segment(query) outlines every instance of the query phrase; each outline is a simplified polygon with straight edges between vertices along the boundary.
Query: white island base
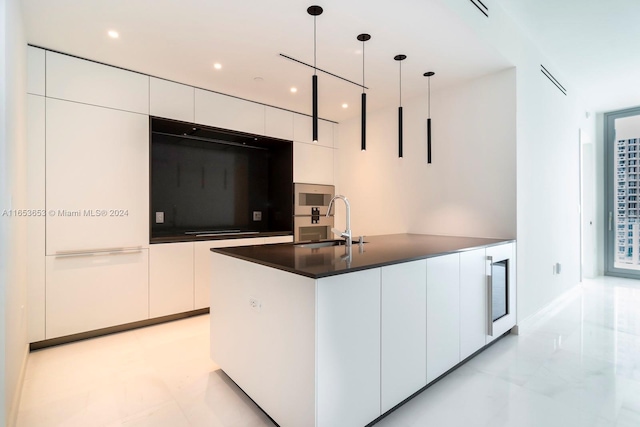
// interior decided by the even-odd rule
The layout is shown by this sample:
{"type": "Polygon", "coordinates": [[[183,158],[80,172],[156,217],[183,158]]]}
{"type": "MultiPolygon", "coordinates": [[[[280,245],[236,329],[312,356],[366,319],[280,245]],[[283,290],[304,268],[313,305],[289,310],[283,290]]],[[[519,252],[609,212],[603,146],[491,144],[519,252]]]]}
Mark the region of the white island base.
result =
{"type": "MultiPolygon", "coordinates": [[[[364,427],[486,345],[509,330],[515,321],[515,315],[491,336],[487,336],[486,263],[485,247],[472,250],[315,279],[217,253],[211,255],[214,280],[211,295],[211,357],[280,427],[364,427]],[[470,303],[464,296],[468,293],[475,300],[470,303]],[[466,310],[462,320],[461,306],[466,310]]],[[[513,252],[513,243],[508,243],[490,248],[513,252]]],[[[509,274],[515,285],[514,267],[509,274]]]]}

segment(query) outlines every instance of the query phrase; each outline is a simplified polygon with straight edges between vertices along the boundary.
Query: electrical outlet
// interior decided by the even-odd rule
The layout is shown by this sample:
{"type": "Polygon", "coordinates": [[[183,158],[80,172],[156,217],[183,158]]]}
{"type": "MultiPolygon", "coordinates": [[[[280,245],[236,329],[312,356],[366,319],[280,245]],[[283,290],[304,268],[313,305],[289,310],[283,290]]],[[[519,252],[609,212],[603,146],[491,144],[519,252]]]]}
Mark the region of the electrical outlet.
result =
{"type": "Polygon", "coordinates": [[[252,309],[258,311],[258,312],[261,311],[261,302],[255,298],[251,297],[249,299],[249,304],[251,308],[252,309]]]}
{"type": "Polygon", "coordinates": [[[253,211],[253,221],[261,221],[262,219],[262,212],[260,211],[253,211]]]}
{"type": "Polygon", "coordinates": [[[164,212],[156,212],[155,215],[155,222],[158,224],[163,224],[164,222],[164,212]]]}
{"type": "Polygon", "coordinates": [[[556,274],[560,274],[562,270],[561,264],[560,263],[556,263],[555,268],[556,274]]]}

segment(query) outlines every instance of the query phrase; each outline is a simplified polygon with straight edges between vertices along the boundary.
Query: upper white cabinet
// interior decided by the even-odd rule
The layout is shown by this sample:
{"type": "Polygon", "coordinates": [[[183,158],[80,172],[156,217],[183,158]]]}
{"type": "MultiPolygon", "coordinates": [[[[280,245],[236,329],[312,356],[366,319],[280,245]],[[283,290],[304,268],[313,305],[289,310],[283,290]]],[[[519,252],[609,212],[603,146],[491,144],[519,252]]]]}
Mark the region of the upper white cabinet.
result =
{"type": "Polygon", "coordinates": [[[150,115],[165,118],[188,122],[195,122],[195,90],[193,87],[153,77],[150,77],[150,115]]]}
{"type": "Polygon", "coordinates": [[[460,309],[461,313],[460,322],[460,359],[464,360],[485,345],[485,339],[487,331],[487,310],[486,263],[485,248],[460,252],[460,309]]]}
{"type": "Polygon", "coordinates": [[[27,93],[31,94],[45,96],[45,70],[46,70],[45,50],[31,46],[28,46],[27,51],[27,93]]]}
{"type": "Polygon", "coordinates": [[[265,107],[264,105],[217,93],[196,89],[195,92],[195,122],[201,124],[255,134],[262,135],[265,133],[265,107]]]}
{"type": "Polygon", "coordinates": [[[316,364],[317,392],[317,427],[336,427],[363,426],[380,415],[380,268],[361,271],[319,279],[316,283],[316,338],[317,360],[316,364]],[[339,374],[335,367],[341,367],[339,374]]]}
{"type": "Polygon", "coordinates": [[[148,319],[148,249],[76,256],[46,256],[46,338],[49,339],[108,327],[148,319]]]}
{"type": "Polygon", "coordinates": [[[333,185],[334,183],[334,149],[314,144],[310,144],[298,142],[294,142],[293,151],[294,162],[293,169],[293,176],[294,182],[333,185]]]}
{"type": "Polygon", "coordinates": [[[381,411],[384,413],[427,384],[426,369],[427,331],[427,312],[426,305],[427,295],[426,260],[422,260],[382,267],[381,317],[381,411]]]}
{"type": "Polygon", "coordinates": [[[286,140],[293,140],[293,123],[294,113],[276,108],[267,106],[265,109],[265,134],[266,136],[278,138],[286,140]]]}
{"type": "Polygon", "coordinates": [[[427,259],[427,382],[432,381],[460,362],[460,289],[459,285],[460,271],[459,253],[440,256],[427,259]]]}
{"type": "Polygon", "coordinates": [[[157,244],[150,245],[149,252],[149,313],[151,318],[189,311],[194,309],[194,247],[192,242],[157,244]]]}
{"type": "Polygon", "coordinates": [[[46,208],[51,212],[46,219],[46,249],[48,255],[64,252],[96,251],[116,248],[149,246],[149,126],[147,116],[123,111],[46,98],[46,208]]]}
{"type": "MultiPolygon", "coordinates": [[[[292,140],[300,142],[313,143],[312,136],[312,117],[295,113],[293,119],[294,126],[293,130],[294,134],[292,140]]],[[[334,123],[320,119],[318,122],[318,140],[317,144],[320,145],[332,148],[334,147],[334,123]]]]}
{"type": "Polygon", "coordinates": [[[46,51],[46,96],[50,97],[145,114],[149,114],[149,76],[53,52],[46,51]]]}

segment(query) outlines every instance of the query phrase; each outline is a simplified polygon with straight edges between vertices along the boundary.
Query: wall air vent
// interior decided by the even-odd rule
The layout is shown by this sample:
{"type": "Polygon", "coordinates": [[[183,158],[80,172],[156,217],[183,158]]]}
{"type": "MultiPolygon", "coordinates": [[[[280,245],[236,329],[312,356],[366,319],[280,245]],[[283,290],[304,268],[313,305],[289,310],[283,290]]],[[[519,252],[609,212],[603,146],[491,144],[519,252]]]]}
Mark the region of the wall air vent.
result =
{"type": "Polygon", "coordinates": [[[565,96],[567,95],[567,91],[553,75],[541,64],[541,72],[559,89],[565,96]]]}
{"type": "Polygon", "coordinates": [[[486,16],[484,17],[489,17],[489,10],[487,6],[480,0],[470,0],[472,4],[474,4],[478,10],[484,14],[486,16]]]}

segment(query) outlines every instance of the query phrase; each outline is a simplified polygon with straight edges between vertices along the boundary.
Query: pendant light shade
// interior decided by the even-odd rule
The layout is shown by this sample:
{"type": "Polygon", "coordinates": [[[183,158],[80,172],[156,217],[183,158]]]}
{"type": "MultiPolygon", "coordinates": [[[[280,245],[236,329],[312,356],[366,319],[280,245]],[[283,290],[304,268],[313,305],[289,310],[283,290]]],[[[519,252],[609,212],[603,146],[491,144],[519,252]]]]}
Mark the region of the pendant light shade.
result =
{"type": "Polygon", "coordinates": [[[363,63],[362,72],[363,76],[362,81],[362,89],[363,91],[361,97],[361,150],[364,151],[366,150],[366,104],[365,81],[365,48],[364,43],[369,40],[370,40],[371,36],[363,33],[357,36],[357,40],[362,41],[362,55],[363,63]]]}
{"type": "Polygon", "coordinates": [[[313,63],[314,72],[312,79],[312,139],[314,143],[318,143],[318,86],[317,79],[316,56],[316,17],[323,13],[322,7],[316,5],[308,7],[307,12],[314,17],[314,65],[313,63]]]}
{"type": "Polygon", "coordinates": [[[430,70],[422,75],[428,78],[428,107],[427,130],[427,163],[430,164],[432,163],[432,155],[431,132],[431,126],[430,103],[430,77],[436,74],[430,70]]]}
{"type": "Polygon", "coordinates": [[[406,59],[406,55],[401,54],[395,56],[393,59],[399,62],[399,97],[398,120],[398,157],[403,158],[403,120],[402,97],[402,66],[401,68],[402,61],[406,59]]]}

